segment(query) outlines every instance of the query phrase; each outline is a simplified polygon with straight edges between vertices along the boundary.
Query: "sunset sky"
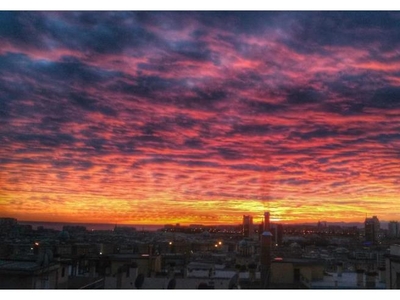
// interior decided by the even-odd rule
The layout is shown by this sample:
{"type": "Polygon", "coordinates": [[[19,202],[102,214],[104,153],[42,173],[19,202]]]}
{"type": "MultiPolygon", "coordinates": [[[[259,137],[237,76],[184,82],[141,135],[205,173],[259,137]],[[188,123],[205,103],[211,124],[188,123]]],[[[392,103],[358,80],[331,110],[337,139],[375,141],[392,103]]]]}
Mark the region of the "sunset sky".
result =
{"type": "Polygon", "coordinates": [[[272,220],[284,223],[328,221],[363,222],[366,216],[377,215],[380,220],[400,220],[400,12],[194,12],[2,12],[0,18],[0,217],[13,217],[19,220],[42,221],[140,224],[236,224],[241,222],[243,214],[251,214],[257,223],[265,210],[270,210],[272,220]]]}

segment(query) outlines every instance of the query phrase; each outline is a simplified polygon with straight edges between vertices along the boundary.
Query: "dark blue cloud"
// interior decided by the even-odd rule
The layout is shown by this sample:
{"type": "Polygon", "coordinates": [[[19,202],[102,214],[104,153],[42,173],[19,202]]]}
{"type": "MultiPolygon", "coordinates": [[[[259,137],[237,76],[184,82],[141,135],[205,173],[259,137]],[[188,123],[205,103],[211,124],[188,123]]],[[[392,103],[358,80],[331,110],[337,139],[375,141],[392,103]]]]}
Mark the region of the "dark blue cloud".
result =
{"type": "Polygon", "coordinates": [[[398,87],[384,87],[386,88],[377,89],[373,95],[366,104],[370,107],[382,109],[385,109],[400,108],[400,88],[398,87]]]}
{"type": "Polygon", "coordinates": [[[324,95],[321,92],[311,88],[298,88],[300,89],[295,89],[291,90],[287,93],[287,97],[286,99],[289,104],[298,105],[319,103],[325,99],[324,95]]]}
{"type": "Polygon", "coordinates": [[[271,125],[269,124],[264,124],[260,125],[254,124],[235,124],[234,126],[233,124],[233,129],[232,133],[234,134],[249,135],[263,135],[271,131],[271,125]]]}
{"type": "Polygon", "coordinates": [[[41,13],[29,12],[5,11],[0,12],[0,37],[5,41],[10,41],[19,46],[33,46],[37,48],[46,48],[45,44],[41,38],[41,36],[46,27],[46,18],[41,17],[41,13]]]}
{"type": "Polygon", "coordinates": [[[276,181],[280,184],[283,184],[299,186],[300,185],[306,185],[312,182],[312,180],[307,180],[295,178],[287,178],[289,179],[284,179],[276,181]]]}
{"type": "Polygon", "coordinates": [[[68,168],[73,168],[78,171],[85,171],[92,168],[94,165],[94,163],[88,160],[84,160],[78,159],[74,158],[76,159],[60,159],[62,160],[56,159],[51,161],[51,165],[55,168],[59,169],[68,168]]]}
{"type": "Polygon", "coordinates": [[[244,104],[248,107],[249,112],[252,114],[272,114],[278,112],[283,112],[286,108],[287,110],[287,106],[281,104],[264,102],[258,101],[257,100],[243,99],[244,104]]]}
{"type": "Polygon", "coordinates": [[[354,98],[353,102],[346,101],[329,103],[323,103],[320,109],[325,112],[333,113],[338,114],[344,116],[360,115],[365,114],[364,109],[367,107],[365,103],[361,102],[359,102],[355,99],[354,98]]]}
{"type": "MultiPolygon", "coordinates": [[[[118,78],[109,86],[109,90],[112,91],[129,94],[136,96],[147,97],[149,101],[156,103],[163,103],[171,101],[161,97],[154,97],[158,93],[166,91],[172,89],[181,85],[180,81],[172,78],[165,78],[158,76],[150,76],[140,75],[136,77],[127,79],[130,81],[122,80],[118,80],[118,78]]],[[[125,79],[122,76],[121,79],[125,79]]]]}
{"type": "Polygon", "coordinates": [[[118,54],[128,47],[134,48],[159,43],[158,37],[141,27],[139,23],[135,22],[135,14],[120,12],[121,13],[102,12],[11,12],[9,13],[2,13],[2,18],[0,35],[7,40],[10,40],[18,44],[41,49],[64,48],[85,52],[89,54],[102,54],[109,53],[118,54]],[[125,25],[129,23],[132,25],[125,25]]]}
{"type": "Polygon", "coordinates": [[[291,14],[293,20],[292,25],[288,28],[290,33],[289,38],[283,38],[283,41],[291,48],[300,53],[317,53],[325,54],[324,46],[338,47],[342,46],[369,47],[371,40],[379,41],[380,51],[393,49],[399,39],[399,14],[396,12],[375,12],[371,11],[355,12],[356,11],[342,12],[336,11],[334,12],[304,12],[291,14]],[[385,31],[385,35],[381,34],[385,31]]]}
{"type": "Polygon", "coordinates": [[[223,158],[227,160],[239,160],[243,158],[243,153],[239,151],[232,148],[222,147],[220,147],[214,150],[223,158]]]}
{"type": "Polygon", "coordinates": [[[400,133],[391,133],[393,134],[386,133],[388,134],[385,133],[381,134],[371,137],[373,140],[379,143],[385,144],[388,143],[400,141],[400,133]]]}
{"type": "Polygon", "coordinates": [[[75,120],[78,116],[76,112],[72,112],[71,104],[85,111],[98,112],[108,116],[116,117],[118,113],[115,109],[108,104],[106,99],[89,95],[81,91],[75,91],[70,87],[74,85],[78,88],[84,89],[88,86],[102,88],[99,85],[110,79],[112,74],[118,76],[115,72],[110,72],[90,67],[75,59],[65,58],[59,62],[35,61],[29,59],[26,55],[8,54],[4,56],[0,56],[0,76],[4,79],[11,77],[19,76],[17,80],[5,80],[0,84],[4,87],[0,93],[0,102],[8,103],[3,108],[6,115],[10,114],[10,102],[17,100],[25,100],[34,97],[39,97],[48,101],[35,102],[34,106],[29,106],[29,112],[22,111],[26,105],[19,106],[15,105],[13,107],[19,115],[31,114],[35,112],[39,112],[49,114],[48,117],[66,121],[71,119],[72,115],[75,120]],[[31,78],[36,81],[36,86],[30,81],[26,78],[31,78]]]}
{"type": "Polygon", "coordinates": [[[183,128],[193,128],[197,123],[198,125],[199,121],[195,119],[185,115],[181,114],[177,114],[173,119],[167,120],[167,123],[171,123],[183,128]]]}
{"type": "Polygon", "coordinates": [[[310,140],[316,138],[327,138],[331,137],[352,136],[357,137],[363,134],[365,134],[365,130],[355,129],[351,129],[342,130],[333,128],[323,127],[307,132],[293,132],[289,135],[292,137],[298,137],[305,140],[310,140]]]}
{"type": "Polygon", "coordinates": [[[9,140],[14,142],[21,143],[27,145],[35,145],[35,144],[47,147],[57,147],[63,145],[71,145],[76,142],[76,138],[72,135],[63,133],[41,134],[36,133],[32,132],[33,133],[10,133],[8,136],[9,140]]]}
{"type": "Polygon", "coordinates": [[[85,140],[84,141],[85,145],[89,147],[93,148],[97,151],[101,151],[104,150],[105,145],[109,144],[108,140],[107,139],[99,138],[90,138],[85,140]]]}
{"type": "Polygon", "coordinates": [[[239,34],[243,33],[245,34],[254,35],[265,34],[266,29],[274,28],[278,25],[284,25],[287,19],[286,15],[291,15],[283,12],[261,11],[215,11],[213,12],[204,12],[198,13],[198,18],[205,26],[213,28],[217,27],[239,34]]]}
{"type": "Polygon", "coordinates": [[[196,149],[200,149],[204,147],[204,143],[200,139],[196,138],[189,138],[191,139],[186,139],[184,143],[184,146],[189,148],[196,149]]]}
{"type": "Polygon", "coordinates": [[[232,165],[228,167],[235,170],[247,170],[259,172],[274,172],[279,170],[279,167],[271,166],[265,166],[249,164],[238,164],[236,165],[232,165]]]}
{"type": "Polygon", "coordinates": [[[182,59],[185,59],[193,61],[207,61],[211,59],[212,53],[208,48],[207,43],[198,41],[181,41],[177,42],[169,44],[169,52],[172,54],[176,54],[182,57],[182,59]]]}
{"type": "MultiPolygon", "coordinates": [[[[47,79],[60,80],[64,83],[78,83],[82,85],[89,84],[103,84],[109,80],[122,75],[120,72],[108,71],[89,66],[76,58],[64,56],[60,61],[56,62],[41,60],[43,61],[32,61],[31,64],[32,72],[40,76],[45,76],[47,79]]],[[[22,70],[25,72],[28,70],[22,70]]]]}
{"type": "Polygon", "coordinates": [[[78,107],[91,112],[99,112],[105,115],[115,117],[118,115],[117,110],[114,109],[107,105],[102,104],[102,102],[106,102],[106,100],[104,99],[96,99],[89,95],[87,95],[80,93],[71,93],[67,96],[69,100],[72,105],[77,105],[78,107]]]}
{"type": "Polygon", "coordinates": [[[209,167],[218,168],[222,168],[224,167],[219,164],[214,162],[198,160],[179,160],[178,162],[179,164],[191,167],[209,167]]]}

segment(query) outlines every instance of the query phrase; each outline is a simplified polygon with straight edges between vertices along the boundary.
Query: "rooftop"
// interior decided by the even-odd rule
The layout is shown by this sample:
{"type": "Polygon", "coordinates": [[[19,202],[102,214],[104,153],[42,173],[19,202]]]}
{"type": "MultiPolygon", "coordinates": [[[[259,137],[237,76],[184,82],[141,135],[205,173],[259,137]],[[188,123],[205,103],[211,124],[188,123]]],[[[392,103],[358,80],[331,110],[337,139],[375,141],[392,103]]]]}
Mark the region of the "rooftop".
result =
{"type": "MultiPolygon", "coordinates": [[[[312,288],[319,289],[317,288],[324,289],[335,289],[333,288],[342,289],[365,289],[365,277],[363,277],[363,288],[357,285],[357,272],[344,272],[340,278],[337,274],[332,274],[324,276],[323,280],[319,281],[312,281],[312,288]]],[[[385,283],[380,282],[377,275],[375,281],[375,289],[385,289],[386,287],[385,283]]]]}
{"type": "Polygon", "coordinates": [[[0,260],[0,270],[6,270],[25,271],[33,271],[39,268],[39,266],[36,262],[28,261],[6,261],[0,260]]]}
{"type": "MultiPolygon", "coordinates": [[[[215,270],[212,275],[211,278],[220,279],[231,279],[236,273],[235,271],[225,270],[215,270]]],[[[188,272],[187,277],[190,278],[210,278],[209,274],[210,275],[208,270],[193,270],[188,272]]],[[[250,273],[248,272],[240,272],[239,274],[239,278],[242,279],[249,279],[250,277],[250,273]]],[[[258,279],[260,278],[260,272],[255,272],[255,278],[258,279]]]]}
{"type": "Polygon", "coordinates": [[[272,263],[290,263],[298,265],[322,265],[323,263],[322,261],[317,259],[299,258],[278,258],[274,260],[273,259],[272,263]]]}
{"type": "MultiPolygon", "coordinates": [[[[7,260],[0,260],[0,273],[22,273],[20,272],[27,273],[34,272],[42,270],[44,270],[44,267],[38,264],[37,262],[33,261],[29,261],[7,260]]],[[[50,263],[50,265],[46,266],[46,271],[48,271],[50,266],[50,268],[56,266],[54,263],[50,263]]]]}

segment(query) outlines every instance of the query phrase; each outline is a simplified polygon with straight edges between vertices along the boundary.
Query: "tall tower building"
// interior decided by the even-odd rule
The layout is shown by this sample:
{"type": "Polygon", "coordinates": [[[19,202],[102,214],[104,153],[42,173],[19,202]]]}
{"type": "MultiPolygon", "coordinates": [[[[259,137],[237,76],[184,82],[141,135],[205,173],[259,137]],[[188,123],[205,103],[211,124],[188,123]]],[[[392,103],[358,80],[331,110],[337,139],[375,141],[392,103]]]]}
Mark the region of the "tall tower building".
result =
{"type": "Polygon", "coordinates": [[[269,212],[264,212],[264,230],[261,236],[261,253],[260,257],[261,285],[262,288],[266,288],[269,286],[269,282],[271,265],[271,247],[272,235],[270,231],[270,216],[269,212]]]}
{"type": "Polygon", "coordinates": [[[254,217],[250,216],[243,215],[243,236],[246,237],[252,237],[254,233],[253,218],[254,217]]]}
{"type": "Polygon", "coordinates": [[[378,244],[379,240],[380,223],[378,218],[376,217],[378,216],[374,216],[371,218],[366,218],[365,221],[365,241],[374,244],[378,244]]]}

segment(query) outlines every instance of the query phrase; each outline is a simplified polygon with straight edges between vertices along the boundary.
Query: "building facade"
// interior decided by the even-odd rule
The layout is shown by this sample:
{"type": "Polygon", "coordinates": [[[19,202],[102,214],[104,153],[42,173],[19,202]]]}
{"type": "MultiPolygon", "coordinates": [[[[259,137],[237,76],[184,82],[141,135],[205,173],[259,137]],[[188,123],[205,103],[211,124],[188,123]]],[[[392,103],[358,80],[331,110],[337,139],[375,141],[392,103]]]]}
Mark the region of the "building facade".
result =
{"type": "Polygon", "coordinates": [[[366,243],[370,243],[375,245],[379,243],[379,238],[380,224],[379,220],[376,215],[371,218],[366,218],[365,221],[365,241],[366,243]]]}
{"type": "Polygon", "coordinates": [[[399,237],[399,222],[395,221],[390,221],[388,225],[388,237],[393,238],[399,237]]]}
{"type": "Polygon", "coordinates": [[[243,218],[243,236],[246,237],[253,237],[254,233],[253,217],[248,215],[244,215],[243,218]]]}

